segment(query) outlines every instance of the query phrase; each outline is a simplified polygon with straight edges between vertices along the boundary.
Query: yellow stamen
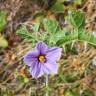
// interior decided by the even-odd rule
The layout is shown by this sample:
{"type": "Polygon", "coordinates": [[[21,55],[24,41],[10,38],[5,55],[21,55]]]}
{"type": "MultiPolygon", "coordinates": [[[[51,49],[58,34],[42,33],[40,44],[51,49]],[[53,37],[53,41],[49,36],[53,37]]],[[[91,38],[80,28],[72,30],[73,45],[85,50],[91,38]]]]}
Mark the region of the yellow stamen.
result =
{"type": "Polygon", "coordinates": [[[45,63],[46,58],[45,60],[45,56],[41,55],[40,57],[39,55],[39,61],[43,63],[44,61],[45,63]]]}

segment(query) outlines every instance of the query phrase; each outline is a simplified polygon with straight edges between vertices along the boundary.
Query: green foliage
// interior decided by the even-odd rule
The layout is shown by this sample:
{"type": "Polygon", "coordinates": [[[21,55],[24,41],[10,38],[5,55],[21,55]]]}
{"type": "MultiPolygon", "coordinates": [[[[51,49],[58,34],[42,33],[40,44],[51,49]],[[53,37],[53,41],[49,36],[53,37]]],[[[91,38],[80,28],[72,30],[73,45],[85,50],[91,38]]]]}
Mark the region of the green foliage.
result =
{"type": "Polygon", "coordinates": [[[86,42],[92,45],[96,46],[96,37],[94,35],[90,34],[81,34],[79,40],[85,42],[86,42]]]}
{"type": "Polygon", "coordinates": [[[4,11],[0,11],[0,32],[3,31],[7,22],[7,13],[4,11]]]}
{"type": "Polygon", "coordinates": [[[43,41],[47,43],[48,45],[49,43],[49,46],[55,45],[58,44],[56,45],[68,44],[74,41],[77,42],[75,41],[80,41],[90,43],[88,44],[96,45],[96,37],[90,34],[87,34],[87,33],[84,27],[85,23],[85,17],[84,13],[83,13],[80,11],[73,11],[69,16],[68,21],[69,19],[70,24],[72,25],[74,29],[73,32],[69,32],[66,30],[61,30],[59,25],[57,21],[55,20],[48,19],[44,19],[41,23],[43,24],[45,30],[46,31],[41,33],[39,32],[38,32],[40,27],[40,23],[37,23],[32,26],[34,32],[29,33],[26,27],[27,26],[22,26],[18,31],[17,29],[17,34],[21,36],[26,40],[31,41],[35,43],[39,41],[43,41]]]}
{"type": "Polygon", "coordinates": [[[69,43],[78,39],[77,36],[78,38],[78,34],[74,34],[76,33],[72,34],[74,33],[71,34],[67,36],[66,35],[61,39],[58,40],[56,44],[58,45],[65,44],[69,43]]]}
{"type": "Polygon", "coordinates": [[[69,15],[69,19],[68,17],[70,23],[75,27],[73,28],[78,28],[76,29],[80,28],[84,28],[85,22],[85,16],[83,12],[79,11],[74,11],[69,15]]]}
{"type": "Polygon", "coordinates": [[[63,4],[64,3],[56,2],[51,8],[52,11],[56,13],[64,13],[64,10],[65,8],[63,4]]]}
{"type": "Polygon", "coordinates": [[[57,31],[58,27],[58,22],[55,20],[49,20],[51,19],[47,20],[49,19],[44,19],[43,21],[44,27],[47,32],[49,32],[53,33],[57,31]]]}
{"type": "Polygon", "coordinates": [[[40,33],[38,30],[40,30],[38,28],[40,27],[40,23],[38,26],[37,23],[32,26],[32,29],[34,29],[33,32],[31,32],[29,33],[25,25],[21,26],[20,29],[18,29],[16,33],[18,34],[16,35],[19,35],[26,40],[29,41],[33,42],[34,44],[39,41],[43,41],[47,43],[49,46],[54,45],[55,45],[58,40],[64,35],[64,33],[60,28],[57,21],[55,20],[48,19],[44,19],[42,22],[43,26],[44,26],[45,32],[40,33]]]}
{"type": "Polygon", "coordinates": [[[40,23],[36,23],[38,24],[34,24],[32,28],[35,32],[38,32],[39,31],[40,23]]]}
{"type": "Polygon", "coordinates": [[[66,33],[65,34],[65,30],[58,29],[58,30],[53,36],[55,43],[55,45],[57,41],[64,37],[66,33]]]}
{"type": "Polygon", "coordinates": [[[96,37],[91,34],[87,34],[86,30],[84,28],[85,22],[85,18],[84,13],[83,13],[79,11],[74,11],[76,12],[73,12],[70,14],[68,19],[70,23],[74,28],[74,32],[73,30],[72,34],[70,34],[64,37],[57,41],[57,45],[60,45],[72,42],[73,41],[78,41],[87,42],[88,43],[96,46],[96,37]]]}
{"type": "Polygon", "coordinates": [[[25,25],[24,24],[21,28],[20,26],[20,30],[19,28],[16,33],[18,33],[16,34],[20,36],[26,40],[30,41],[33,40],[33,37],[31,33],[29,33],[25,25]]]}
{"type": "Polygon", "coordinates": [[[45,33],[47,32],[48,39],[49,45],[56,45],[56,42],[61,38],[65,36],[65,30],[61,30],[59,25],[57,21],[55,20],[48,19],[44,19],[43,24],[44,24],[44,28],[46,32],[45,33]],[[50,38],[50,39],[49,40],[49,38],[50,38]]]}

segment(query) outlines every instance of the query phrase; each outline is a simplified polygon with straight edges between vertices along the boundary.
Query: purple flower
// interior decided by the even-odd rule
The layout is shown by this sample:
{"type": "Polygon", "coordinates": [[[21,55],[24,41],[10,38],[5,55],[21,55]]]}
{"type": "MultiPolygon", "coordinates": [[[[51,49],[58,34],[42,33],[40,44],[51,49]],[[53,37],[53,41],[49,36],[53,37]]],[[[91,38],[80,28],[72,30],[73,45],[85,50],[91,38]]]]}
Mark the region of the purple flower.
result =
{"type": "Polygon", "coordinates": [[[46,44],[42,42],[39,42],[36,47],[34,51],[31,51],[27,53],[24,57],[24,63],[28,65],[30,68],[30,72],[32,76],[32,77],[37,78],[45,74],[57,74],[58,70],[58,64],[57,66],[56,61],[60,59],[61,55],[61,48],[48,48],[46,44]]]}

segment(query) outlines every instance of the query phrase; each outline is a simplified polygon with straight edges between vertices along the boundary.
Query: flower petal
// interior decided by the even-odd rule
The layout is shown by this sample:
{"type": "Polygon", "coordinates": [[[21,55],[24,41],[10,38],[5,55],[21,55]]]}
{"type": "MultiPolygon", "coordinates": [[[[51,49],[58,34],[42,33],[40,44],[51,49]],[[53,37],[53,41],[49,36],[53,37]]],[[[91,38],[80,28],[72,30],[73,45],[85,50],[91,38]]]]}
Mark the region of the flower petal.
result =
{"type": "Polygon", "coordinates": [[[44,73],[42,69],[41,64],[38,62],[36,62],[34,68],[29,68],[31,69],[30,72],[33,78],[37,78],[41,77],[44,73]]]}
{"type": "Polygon", "coordinates": [[[32,65],[38,60],[37,56],[38,58],[39,53],[36,49],[35,51],[31,51],[29,52],[25,55],[23,60],[25,64],[32,67],[32,65]]]}
{"type": "Polygon", "coordinates": [[[57,66],[56,62],[52,62],[51,60],[51,62],[49,61],[45,63],[44,63],[42,68],[45,74],[57,74],[58,72],[58,64],[57,66]]]}
{"type": "Polygon", "coordinates": [[[42,42],[39,42],[36,47],[36,48],[40,53],[41,55],[45,55],[48,48],[46,44],[42,42]]]}
{"type": "Polygon", "coordinates": [[[61,55],[61,53],[62,49],[60,48],[49,48],[46,55],[46,58],[50,60],[51,61],[56,61],[60,59],[61,55]]]}

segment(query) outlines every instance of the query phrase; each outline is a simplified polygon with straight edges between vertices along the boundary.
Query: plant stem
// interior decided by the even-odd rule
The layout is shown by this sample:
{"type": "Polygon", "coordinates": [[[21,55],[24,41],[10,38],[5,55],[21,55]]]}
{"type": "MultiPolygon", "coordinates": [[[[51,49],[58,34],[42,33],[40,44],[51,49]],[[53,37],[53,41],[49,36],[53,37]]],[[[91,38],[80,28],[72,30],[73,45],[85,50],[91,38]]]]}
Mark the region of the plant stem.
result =
{"type": "Polygon", "coordinates": [[[45,81],[46,91],[45,96],[48,96],[48,75],[46,73],[45,77],[45,81]]]}

